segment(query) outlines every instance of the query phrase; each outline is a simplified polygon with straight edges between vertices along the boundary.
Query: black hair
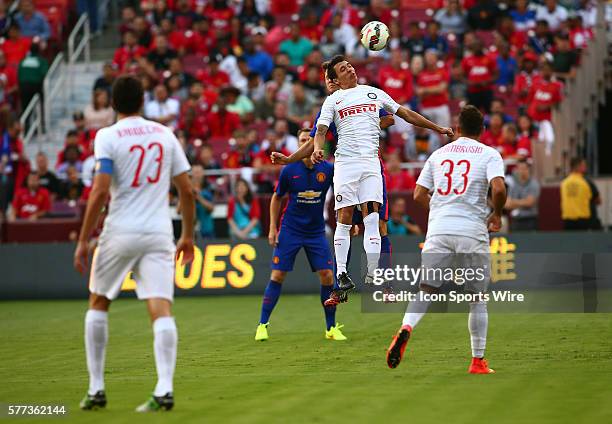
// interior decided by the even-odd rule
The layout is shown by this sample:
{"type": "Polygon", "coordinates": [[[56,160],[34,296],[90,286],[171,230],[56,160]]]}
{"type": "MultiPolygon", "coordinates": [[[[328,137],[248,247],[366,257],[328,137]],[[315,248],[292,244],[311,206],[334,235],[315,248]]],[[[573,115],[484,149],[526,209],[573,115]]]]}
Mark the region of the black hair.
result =
{"type": "Polygon", "coordinates": [[[580,157],[573,157],[570,161],[570,166],[571,170],[573,170],[577,168],[584,160],[584,158],[580,157]]]}
{"type": "Polygon", "coordinates": [[[253,194],[251,190],[251,188],[248,182],[243,178],[240,178],[236,180],[236,185],[237,187],[238,183],[244,183],[247,188],[247,193],[244,198],[244,199],[248,204],[252,203],[253,198],[253,194]]]}
{"type": "Polygon", "coordinates": [[[327,74],[328,78],[332,81],[338,77],[334,67],[339,63],[346,61],[346,60],[345,56],[341,55],[335,55],[329,62],[327,66],[327,74]]]}
{"type": "Polygon", "coordinates": [[[469,137],[479,137],[483,130],[483,126],[484,118],[482,114],[479,109],[472,105],[467,105],[462,108],[459,117],[459,126],[461,130],[462,135],[469,137]]]}
{"type": "Polygon", "coordinates": [[[127,115],[135,114],[139,112],[142,106],[144,99],[144,92],[142,83],[135,75],[124,75],[117,78],[112,87],[112,103],[113,109],[119,113],[127,115]]]}

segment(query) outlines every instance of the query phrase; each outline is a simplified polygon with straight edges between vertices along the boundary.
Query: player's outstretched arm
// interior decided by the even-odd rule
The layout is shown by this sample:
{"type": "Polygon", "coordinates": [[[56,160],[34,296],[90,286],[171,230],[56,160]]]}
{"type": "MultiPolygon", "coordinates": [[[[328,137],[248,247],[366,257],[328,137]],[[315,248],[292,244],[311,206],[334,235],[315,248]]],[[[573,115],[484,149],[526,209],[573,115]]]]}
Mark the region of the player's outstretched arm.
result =
{"type": "Polygon", "coordinates": [[[319,123],[314,139],[314,149],[311,158],[313,163],[318,163],[324,160],[324,148],[325,138],[328,130],[328,126],[319,123]]]}
{"type": "Polygon", "coordinates": [[[297,162],[310,156],[311,156],[314,150],[314,138],[310,137],[310,139],[296,150],[294,153],[289,156],[285,156],[285,155],[279,152],[271,152],[271,160],[273,164],[284,165],[291,163],[297,162]]]}
{"type": "Polygon", "coordinates": [[[502,213],[506,200],[507,195],[505,183],[503,177],[495,177],[490,181],[491,191],[491,201],[493,209],[487,220],[487,227],[490,232],[496,232],[501,230],[501,221],[502,213]]]}
{"type": "Polygon", "coordinates": [[[418,113],[411,110],[401,105],[395,114],[400,117],[409,123],[419,127],[430,129],[444,135],[446,135],[449,137],[453,137],[454,135],[452,128],[442,127],[429,120],[423,116],[418,113]]]}
{"type": "Polygon", "coordinates": [[[74,256],[74,268],[83,275],[88,270],[89,245],[89,239],[99,219],[100,215],[109,195],[112,177],[110,173],[97,173],[94,178],[92,189],[87,203],[86,210],[77,245],[74,256]]]}
{"type": "Polygon", "coordinates": [[[429,191],[426,187],[417,184],[413,194],[413,198],[415,202],[426,210],[429,210],[429,206],[431,198],[429,191]]]}
{"type": "Polygon", "coordinates": [[[194,236],[195,214],[195,197],[191,181],[187,172],[183,172],[172,179],[176,187],[179,195],[179,206],[182,218],[182,227],[181,236],[177,244],[177,259],[182,257],[181,264],[184,265],[191,262],[194,256],[194,236]]]}
{"type": "Polygon", "coordinates": [[[278,242],[278,230],[277,225],[281,207],[281,197],[274,193],[271,199],[270,208],[270,225],[268,237],[269,244],[275,247],[278,242]]]}

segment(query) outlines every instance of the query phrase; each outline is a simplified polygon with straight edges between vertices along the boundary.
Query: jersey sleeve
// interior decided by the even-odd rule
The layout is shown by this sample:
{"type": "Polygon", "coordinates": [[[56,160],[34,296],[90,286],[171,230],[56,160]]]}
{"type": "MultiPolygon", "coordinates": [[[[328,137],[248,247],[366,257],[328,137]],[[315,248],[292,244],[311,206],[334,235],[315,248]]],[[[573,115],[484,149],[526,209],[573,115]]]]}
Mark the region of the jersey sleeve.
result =
{"type": "Polygon", "coordinates": [[[384,109],[380,109],[379,112],[379,117],[381,118],[387,116],[388,116],[391,114],[384,109]]]}
{"type": "Polygon", "coordinates": [[[328,96],[324,102],[322,106],[321,111],[319,117],[317,121],[317,125],[326,125],[329,129],[331,122],[332,124],[334,116],[335,110],[334,112],[333,96],[328,96]]]}
{"type": "Polygon", "coordinates": [[[430,157],[426,162],[417,180],[416,184],[421,186],[431,191],[434,187],[434,179],[432,166],[430,157]]]}
{"type": "Polygon", "coordinates": [[[491,182],[492,179],[498,177],[505,177],[505,169],[503,160],[499,152],[493,149],[491,149],[490,157],[486,165],[486,174],[488,182],[491,182]]]}
{"type": "Polygon", "coordinates": [[[113,155],[112,146],[110,142],[111,140],[108,135],[108,130],[103,129],[97,132],[94,143],[94,156],[97,162],[101,159],[107,159],[112,160],[114,159],[113,155]]]}
{"type": "Polygon", "coordinates": [[[384,91],[379,89],[374,88],[376,94],[381,102],[384,109],[388,112],[395,114],[401,105],[396,102],[384,91]]]}
{"type": "Polygon", "coordinates": [[[288,186],[288,182],[286,168],[285,166],[281,171],[275,190],[275,192],[278,196],[282,197],[283,196],[287,193],[288,186]]]}
{"type": "Polygon", "coordinates": [[[170,134],[173,142],[172,163],[171,176],[174,177],[183,173],[188,172],[191,168],[181,144],[176,137],[172,134],[170,134]]]}

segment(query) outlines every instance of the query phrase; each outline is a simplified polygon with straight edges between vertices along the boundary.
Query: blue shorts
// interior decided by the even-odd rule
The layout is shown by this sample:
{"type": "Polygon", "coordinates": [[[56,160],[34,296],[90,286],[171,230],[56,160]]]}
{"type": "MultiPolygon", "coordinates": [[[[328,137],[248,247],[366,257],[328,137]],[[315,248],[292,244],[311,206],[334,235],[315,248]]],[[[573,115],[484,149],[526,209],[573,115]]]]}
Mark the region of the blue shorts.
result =
{"type": "MultiPolygon", "coordinates": [[[[379,210],[379,219],[385,221],[385,222],[389,220],[388,195],[386,185],[386,178],[384,166],[381,161],[381,168],[383,187],[383,202],[379,210]]],[[[355,207],[354,211],[352,223],[354,225],[359,225],[363,223],[363,218],[361,210],[355,207]]]]}
{"type": "Polygon", "coordinates": [[[326,269],[333,270],[333,262],[328,241],[323,233],[313,236],[306,236],[292,232],[281,227],[278,239],[278,243],[274,250],[271,266],[271,269],[288,272],[293,270],[295,259],[300,249],[304,247],[312,272],[326,269]]]}

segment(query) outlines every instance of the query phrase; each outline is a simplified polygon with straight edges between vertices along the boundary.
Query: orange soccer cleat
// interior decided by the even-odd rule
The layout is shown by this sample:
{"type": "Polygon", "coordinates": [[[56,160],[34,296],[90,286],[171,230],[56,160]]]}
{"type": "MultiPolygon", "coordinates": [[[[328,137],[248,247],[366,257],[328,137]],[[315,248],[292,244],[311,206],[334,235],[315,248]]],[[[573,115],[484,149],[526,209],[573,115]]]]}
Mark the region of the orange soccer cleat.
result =
{"type": "Polygon", "coordinates": [[[491,374],[496,372],[493,369],[489,368],[487,360],[483,358],[479,358],[473,357],[468,372],[472,374],[491,374]]]}
{"type": "Polygon", "coordinates": [[[412,327],[408,325],[403,325],[393,339],[387,351],[387,363],[390,369],[396,368],[400,363],[402,359],[409,339],[412,331],[412,327]]]}

